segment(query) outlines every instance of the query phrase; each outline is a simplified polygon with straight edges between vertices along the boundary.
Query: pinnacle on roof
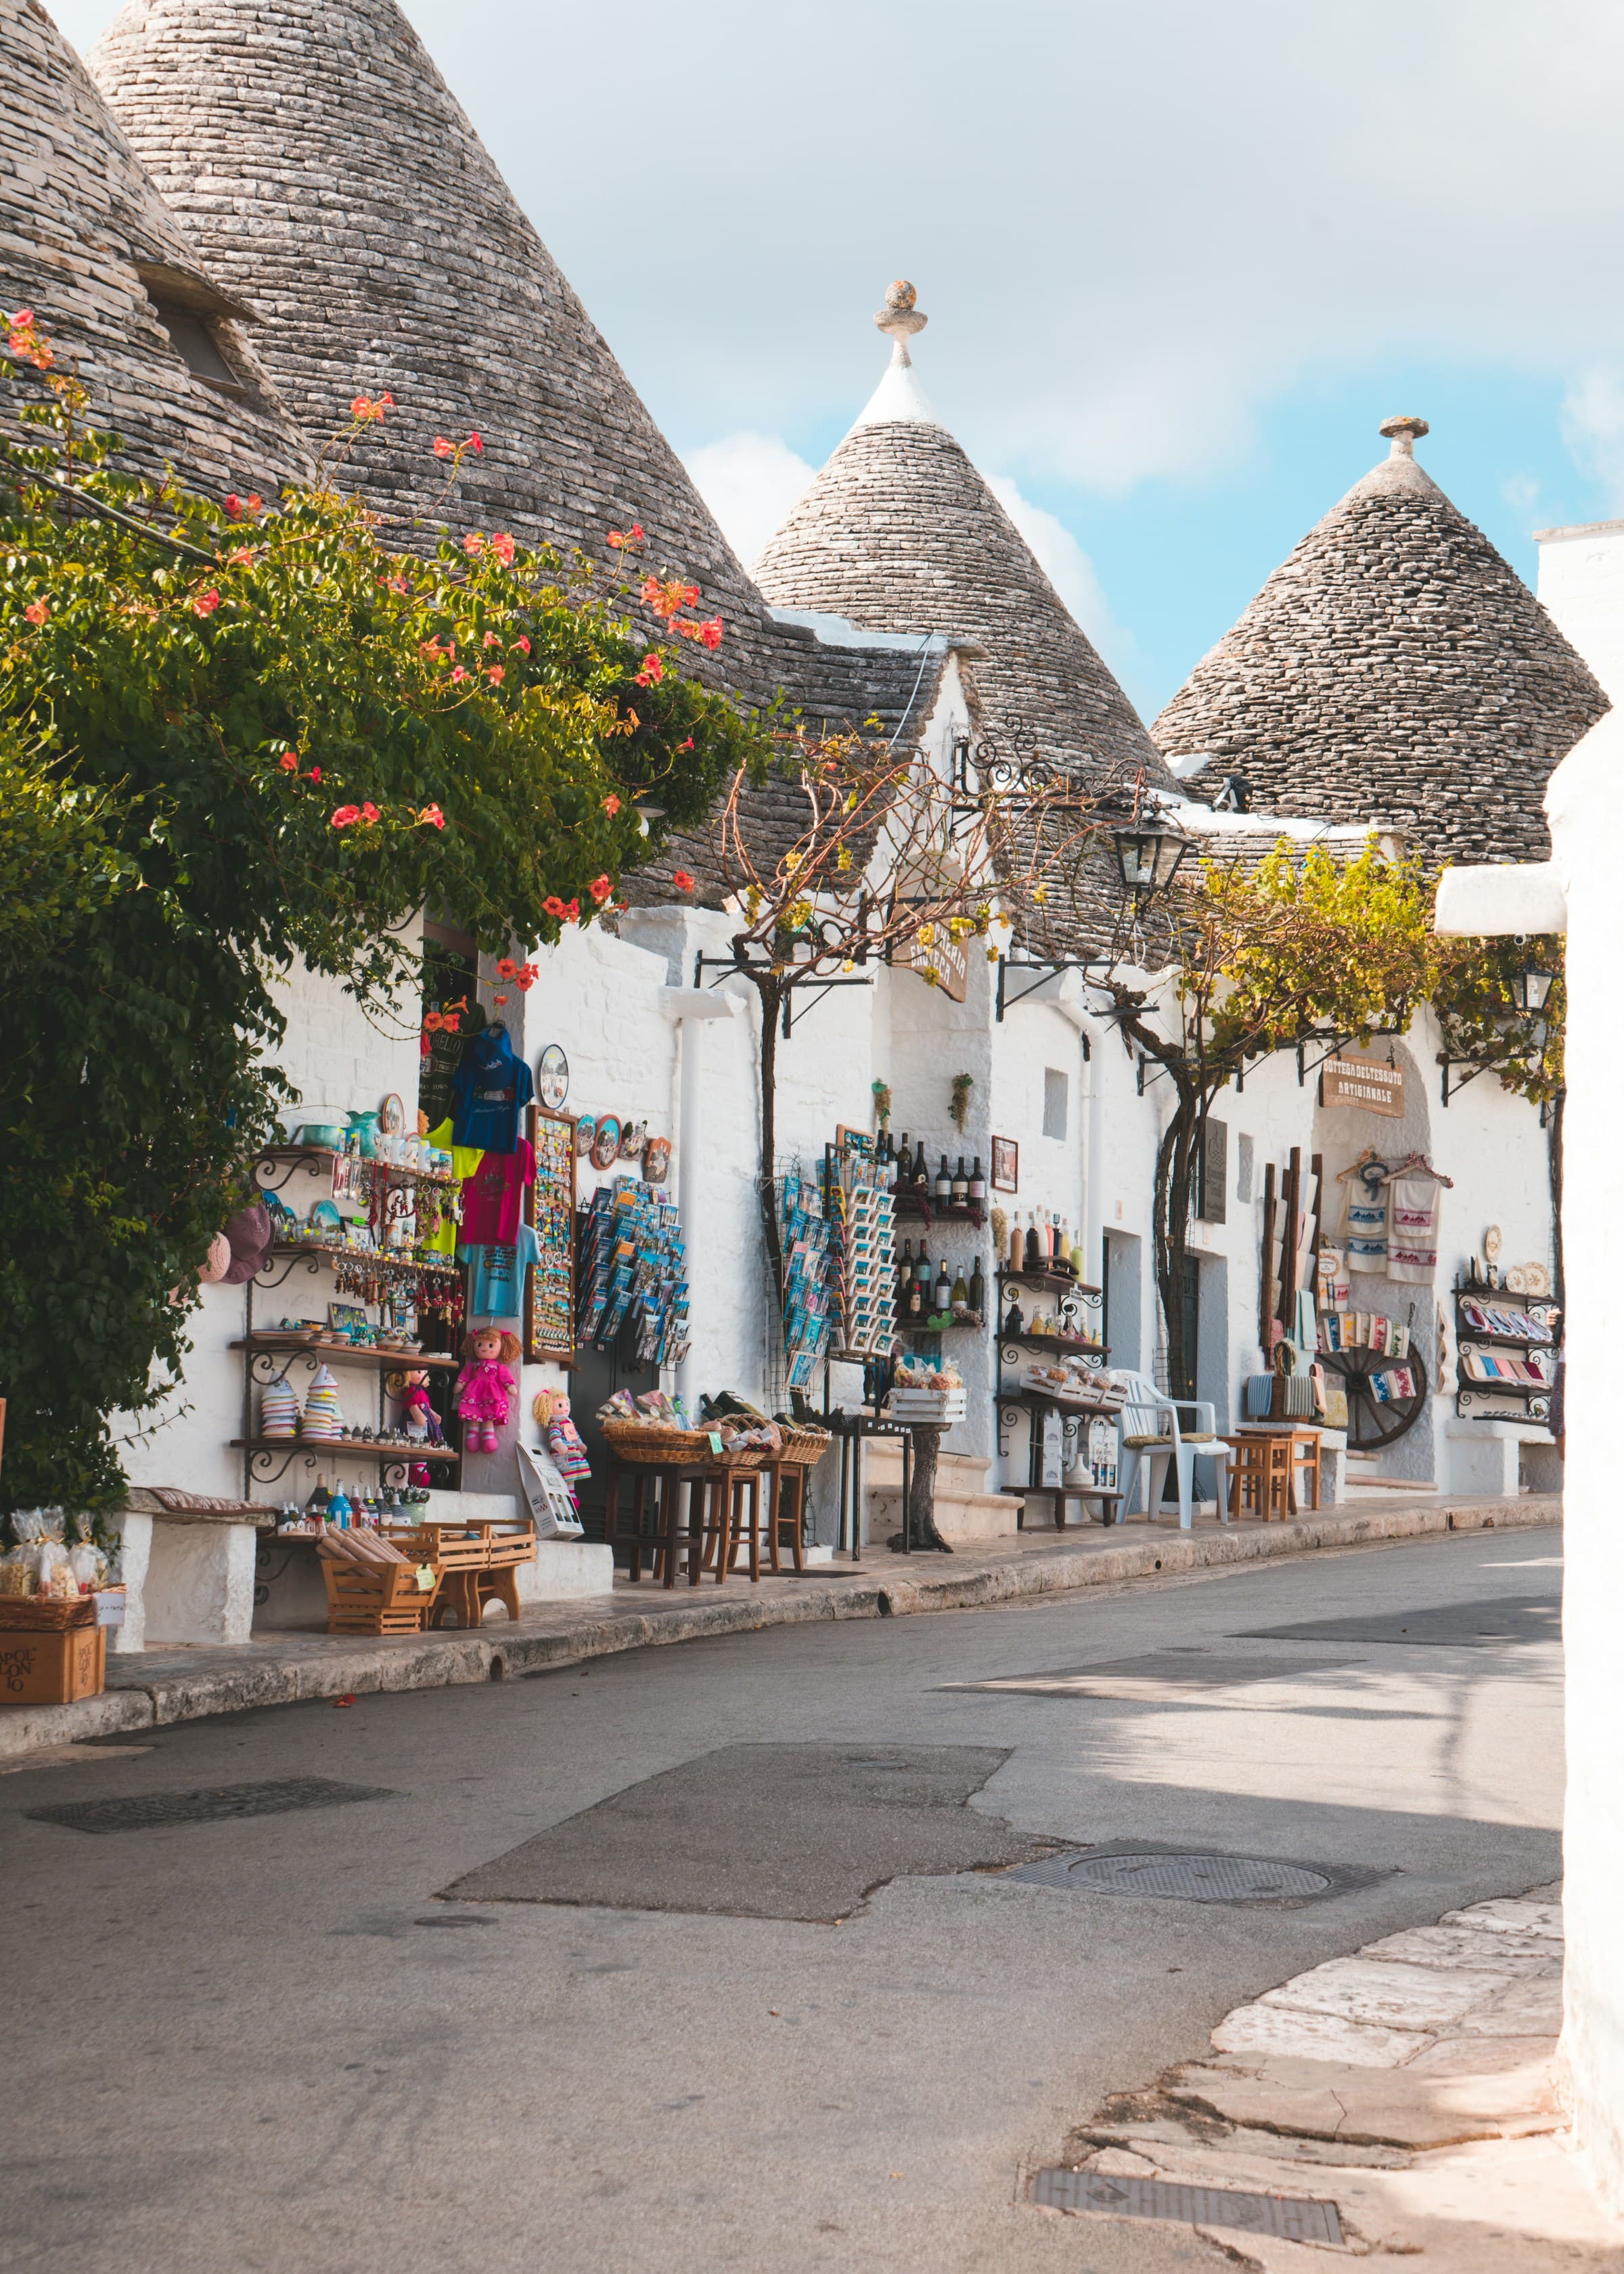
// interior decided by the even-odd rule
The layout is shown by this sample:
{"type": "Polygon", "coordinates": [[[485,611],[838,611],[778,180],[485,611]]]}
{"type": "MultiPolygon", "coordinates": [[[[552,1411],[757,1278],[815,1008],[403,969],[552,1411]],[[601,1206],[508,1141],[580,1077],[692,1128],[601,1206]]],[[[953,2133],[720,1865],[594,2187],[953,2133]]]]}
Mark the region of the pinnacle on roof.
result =
{"type": "Polygon", "coordinates": [[[117,429],[127,446],[121,465],[155,476],[171,463],[185,479],[208,490],[274,488],[308,466],[242,327],[255,312],[220,288],[167,209],[72,49],[34,0],[0,0],[0,305],[32,308],[62,359],[89,388],[92,422],[117,429]]]}
{"type": "Polygon", "coordinates": [[[1426,861],[1547,858],[1543,790],[1557,763],[1609,706],[1594,677],[1513,569],[1414,459],[1414,442],[1428,432],[1426,420],[1406,415],[1382,422],[1390,450],[1303,539],[1163,711],[1152,731],[1169,758],[1199,767],[1184,784],[1196,796],[1215,795],[1228,772],[1245,775],[1254,809],[1394,826],[1426,861]]]}
{"type": "Polygon", "coordinates": [[[725,649],[700,666],[757,701],[784,691],[816,719],[900,718],[916,673],[907,659],[825,649],[803,631],[777,625],[684,471],[394,0],[131,0],[91,54],[90,66],[125,131],[222,279],[251,291],[265,317],[259,347],[304,433],[318,445],[343,423],[352,395],[392,393],[395,407],[344,471],[382,514],[416,519],[433,498],[433,440],[480,434],[445,516],[603,557],[608,529],[643,523],[652,564],[691,576],[728,625],[725,649]]]}
{"type": "Polygon", "coordinates": [[[974,641],[985,653],[963,666],[974,717],[982,734],[1009,747],[1024,729],[1047,758],[1081,772],[1136,774],[1166,789],[1173,781],[1141,721],[963,449],[931,410],[917,384],[907,344],[927,323],[910,283],[894,283],[874,322],[893,342],[890,365],[860,418],[755,565],[756,579],[769,600],[782,609],[837,614],[868,629],[913,634],[951,632],[974,641]]]}

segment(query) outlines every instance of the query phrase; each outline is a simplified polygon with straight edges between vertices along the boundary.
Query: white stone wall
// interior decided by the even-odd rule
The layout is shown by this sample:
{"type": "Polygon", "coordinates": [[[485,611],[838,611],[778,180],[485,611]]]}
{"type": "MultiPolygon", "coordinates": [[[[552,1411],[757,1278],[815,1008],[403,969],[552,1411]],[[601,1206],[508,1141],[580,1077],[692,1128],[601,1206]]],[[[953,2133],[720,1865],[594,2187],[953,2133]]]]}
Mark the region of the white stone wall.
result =
{"type": "Polygon", "coordinates": [[[1583,658],[1615,704],[1624,701],[1624,520],[1539,532],[1538,599],[1583,658]]]}

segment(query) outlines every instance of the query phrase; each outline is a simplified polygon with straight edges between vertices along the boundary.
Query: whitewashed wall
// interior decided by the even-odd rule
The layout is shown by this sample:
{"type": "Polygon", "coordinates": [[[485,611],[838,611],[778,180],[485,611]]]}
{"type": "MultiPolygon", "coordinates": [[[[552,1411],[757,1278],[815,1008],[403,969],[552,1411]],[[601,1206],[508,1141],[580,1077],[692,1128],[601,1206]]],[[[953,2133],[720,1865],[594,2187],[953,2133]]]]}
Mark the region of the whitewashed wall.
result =
{"type": "Polygon", "coordinates": [[[1614,703],[1624,702],[1624,520],[1538,532],[1538,598],[1588,664],[1614,703]]]}

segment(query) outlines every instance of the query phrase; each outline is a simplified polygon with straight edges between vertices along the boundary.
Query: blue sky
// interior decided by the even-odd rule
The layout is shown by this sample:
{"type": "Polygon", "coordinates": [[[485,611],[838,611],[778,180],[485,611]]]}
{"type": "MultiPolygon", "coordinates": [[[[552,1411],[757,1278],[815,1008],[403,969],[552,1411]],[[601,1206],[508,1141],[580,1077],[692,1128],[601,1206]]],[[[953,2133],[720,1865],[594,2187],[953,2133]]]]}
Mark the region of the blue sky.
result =
{"type": "MultiPolygon", "coordinates": [[[[1624,91],[1624,9],[1607,0],[1375,0],[1325,7],[1292,0],[821,0],[790,10],[756,0],[618,0],[614,8],[545,0],[409,0],[405,10],[554,254],[748,559],[868,397],[884,358],[869,319],[891,276],[911,276],[932,322],[914,350],[926,393],[1002,495],[1140,709],[1151,716],[1295,543],[1382,452],[1379,420],[1403,410],[1432,422],[1417,455],[1531,583],[1534,529],[1624,514],[1624,171],[1615,157],[1624,91]]],[[[57,21],[85,49],[116,11],[104,0],[57,0],[57,21]]]]}

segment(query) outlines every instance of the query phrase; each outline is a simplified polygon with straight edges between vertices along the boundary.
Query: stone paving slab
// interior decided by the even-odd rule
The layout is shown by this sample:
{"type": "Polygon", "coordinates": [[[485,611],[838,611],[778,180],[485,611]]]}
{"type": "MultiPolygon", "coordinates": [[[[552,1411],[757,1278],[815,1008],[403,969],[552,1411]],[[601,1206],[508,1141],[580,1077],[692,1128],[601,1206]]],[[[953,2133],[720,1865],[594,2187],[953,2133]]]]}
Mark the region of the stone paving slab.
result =
{"type": "Polygon", "coordinates": [[[352,1693],[414,1690],[486,1682],[652,1645],[791,1623],[912,1615],[1014,1603],[1057,1593],[1335,1549],[1488,1528],[1532,1528],[1560,1523],[1560,1495],[1427,1501],[1395,1507],[1348,1505],[1271,1524],[1199,1519],[1187,1533],[1167,1522],[1026,1533],[951,1555],[897,1556],[872,1547],[862,1562],[816,1565],[803,1576],[667,1589],[618,1578],[612,1595],[534,1608],[516,1625],[503,1621],[477,1630],[381,1639],[268,1630],[239,1647],[161,1647],[109,1659],[106,1694],[62,1707],[0,1707],[0,1758],[43,1746],[225,1713],[352,1693]]]}

